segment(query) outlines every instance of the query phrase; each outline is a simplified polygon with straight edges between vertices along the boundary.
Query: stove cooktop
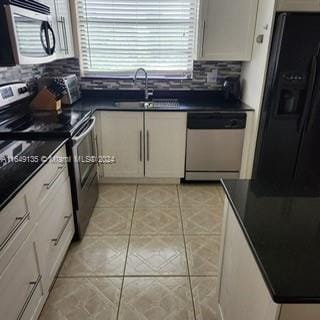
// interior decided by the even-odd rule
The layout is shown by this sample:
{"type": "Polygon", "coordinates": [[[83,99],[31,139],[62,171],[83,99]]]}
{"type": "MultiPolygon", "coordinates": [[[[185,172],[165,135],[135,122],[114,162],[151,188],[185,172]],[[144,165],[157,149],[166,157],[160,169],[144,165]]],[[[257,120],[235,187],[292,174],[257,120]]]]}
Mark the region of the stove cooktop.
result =
{"type": "Polygon", "coordinates": [[[27,105],[17,105],[0,111],[0,140],[11,139],[11,140],[26,139],[32,139],[32,140],[48,138],[67,138],[72,136],[78,130],[81,125],[89,119],[91,112],[89,111],[73,111],[71,108],[59,111],[50,111],[34,110],[27,105]]]}

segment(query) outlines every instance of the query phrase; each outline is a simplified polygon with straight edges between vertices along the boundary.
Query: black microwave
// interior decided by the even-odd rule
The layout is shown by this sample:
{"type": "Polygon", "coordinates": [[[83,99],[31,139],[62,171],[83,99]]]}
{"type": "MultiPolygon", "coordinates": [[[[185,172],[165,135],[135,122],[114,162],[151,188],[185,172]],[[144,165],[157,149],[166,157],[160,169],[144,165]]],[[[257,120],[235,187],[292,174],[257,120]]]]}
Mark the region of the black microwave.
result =
{"type": "Polygon", "coordinates": [[[1,41],[0,52],[0,66],[7,66],[19,64],[37,64],[50,62],[56,59],[56,54],[55,50],[56,44],[56,37],[51,22],[50,7],[33,0],[6,0],[1,2],[0,13],[0,37],[1,41]]]}

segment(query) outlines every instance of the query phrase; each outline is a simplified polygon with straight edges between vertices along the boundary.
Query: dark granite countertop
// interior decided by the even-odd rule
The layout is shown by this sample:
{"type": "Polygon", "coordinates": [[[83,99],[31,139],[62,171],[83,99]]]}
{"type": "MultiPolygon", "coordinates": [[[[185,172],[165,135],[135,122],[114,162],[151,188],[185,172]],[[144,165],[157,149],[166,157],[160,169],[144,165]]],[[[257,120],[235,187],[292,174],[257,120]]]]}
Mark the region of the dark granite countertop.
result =
{"type": "MultiPolygon", "coordinates": [[[[14,197],[32,178],[66,142],[65,138],[64,140],[35,141],[31,141],[31,144],[25,152],[20,155],[18,162],[11,162],[0,168],[0,210],[4,208],[14,197]],[[29,157],[30,161],[26,161],[27,158],[22,157],[29,157]],[[33,157],[31,161],[31,156],[33,157]]],[[[17,141],[9,141],[13,143],[17,141]]]]}
{"type": "Polygon", "coordinates": [[[228,112],[236,112],[255,111],[251,107],[238,100],[226,100],[221,92],[217,91],[155,91],[153,99],[177,99],[179,102],[179,107],[175,108],[147,109],[136,107],[138,108],[123,108],[117,107],[115,103],[118,101],[144,101],[144,92],[142,91],[106,90],[82,90],[82,99],[75,103],[72,107],[73,110],[81,110],[79,111],[89,110],[93,112],[97,111],[153,111],[166,112],[170,111],[175,112],[179,111],[184,112],[219,112],[223,111],[228,112]]]}
{"type": "Polygon", "coordinates": [[[296,185],[288,183],[272,184],[251,180],[223,180],[223,186],[225,191],[247,240],[273,299],[277,303],[283,304],[290,303],[320,303],[320,191],[318,187],[296,185]]]}

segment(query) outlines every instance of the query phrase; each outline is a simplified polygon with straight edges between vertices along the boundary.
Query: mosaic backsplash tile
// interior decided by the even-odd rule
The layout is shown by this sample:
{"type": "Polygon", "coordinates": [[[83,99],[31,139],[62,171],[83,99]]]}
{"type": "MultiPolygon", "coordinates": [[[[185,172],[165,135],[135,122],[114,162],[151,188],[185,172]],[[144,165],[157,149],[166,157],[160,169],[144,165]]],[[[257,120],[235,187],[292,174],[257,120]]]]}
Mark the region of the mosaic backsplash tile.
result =
{"type": "MultiPolygon", "coordinates": [[[[193,79],[174,80],[162,79],[149,79],[149,87],[158,90],[220,90],[226,77],[240,76],[241,70],[241,62],[236,62],[194,61],[193,79]],[[207,74],[212,71],[216,71],[216,80],[213,82],[207,82],[207,74]]],[[[39,77],[44,75],[49,76],[56,76],[73,73],[77,74],[80,78],[80,67],[78,58],[70,58],[72,59],[59,60],[48,64],[27,66],[19,66],[0,68],[0,84],[17,81],[26,81],[33,85],[39,77]]],[[[82,89],[101,90],[135,90],[144,88],[144,81],[138,81],[135,85],[132,79],[96,78],[81,78],[80,83],[82,89]]]]}
{"type": "Polygon", "coordinates": [[[37,84],[37,79],[38,79],[44,74],[45,66],[46,65],[16,65],[18,66],[8,67],[0,67],[0,85],[9,83],[14,82],[27,82],[30,86],[36,90],[37,84]]]}

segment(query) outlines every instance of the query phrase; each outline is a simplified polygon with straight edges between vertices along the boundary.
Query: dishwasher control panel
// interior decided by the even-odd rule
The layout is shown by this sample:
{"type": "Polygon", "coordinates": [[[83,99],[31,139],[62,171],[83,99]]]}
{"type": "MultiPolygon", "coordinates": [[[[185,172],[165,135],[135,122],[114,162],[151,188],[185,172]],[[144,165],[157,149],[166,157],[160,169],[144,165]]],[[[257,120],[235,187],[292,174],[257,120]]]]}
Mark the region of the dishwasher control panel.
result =
{"type": "Polygon", "coordinates": [[[209,129],[244,129],[246,126],[246,113],[188,113],[188,119],[187,123],[188,129],[200,129],[204,130],[209,129]]]}

